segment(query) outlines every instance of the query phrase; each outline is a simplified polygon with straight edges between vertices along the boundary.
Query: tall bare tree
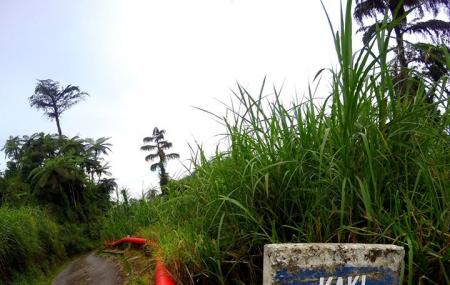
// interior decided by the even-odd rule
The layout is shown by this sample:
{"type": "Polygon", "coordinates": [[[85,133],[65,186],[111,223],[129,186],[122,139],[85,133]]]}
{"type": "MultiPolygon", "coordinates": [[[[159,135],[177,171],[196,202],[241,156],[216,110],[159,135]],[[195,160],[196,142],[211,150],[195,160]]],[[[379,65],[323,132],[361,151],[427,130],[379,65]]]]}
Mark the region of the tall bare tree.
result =
{"type": "Polygon", "coordinates": [[[49,79],[44,80],[38,80],[35,90],[35,92],[29,99],[31,107],[34,107],[39,110],[43,110],[45,115],[51,120],[55,120],[57,126],[59,137],[62,138],[62,134],[60,122],[61,114],[88,95],[86,92],[81,92],[79,86],[68,85],[65,87],[60,86],[59,82],[49,79]]]}

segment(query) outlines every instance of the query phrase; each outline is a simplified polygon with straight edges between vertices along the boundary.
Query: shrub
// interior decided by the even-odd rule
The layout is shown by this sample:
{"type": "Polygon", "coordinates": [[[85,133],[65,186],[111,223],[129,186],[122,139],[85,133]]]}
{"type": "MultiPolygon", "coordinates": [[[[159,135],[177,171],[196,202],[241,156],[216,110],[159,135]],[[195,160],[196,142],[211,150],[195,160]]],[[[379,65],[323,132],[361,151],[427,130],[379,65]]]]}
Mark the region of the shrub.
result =
{"type": "Polygon", "coordinates": [[[41,270],[46,271],[52,263],[65,257],[65,249],[60,237],[60,232],[61,228],[47,216],[45,212],[35,208],[30,207],[26,207],[15,209],[7,207],[0,207],[0,272],[2,279],[7,280],[11,279],[14,273],[22,271],[32,267],[37,267],[41,270]]]}

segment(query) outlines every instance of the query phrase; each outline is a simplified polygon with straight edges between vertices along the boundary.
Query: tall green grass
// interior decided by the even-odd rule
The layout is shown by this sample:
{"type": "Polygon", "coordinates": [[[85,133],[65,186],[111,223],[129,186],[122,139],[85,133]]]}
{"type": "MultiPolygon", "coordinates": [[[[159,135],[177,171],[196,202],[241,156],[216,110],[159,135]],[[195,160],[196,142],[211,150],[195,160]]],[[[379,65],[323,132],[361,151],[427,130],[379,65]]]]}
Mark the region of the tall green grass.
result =
{"type": "Polygon", "coordinates": [[[76,254],[90,250],[99,245],[99,241],[91,240],[92,237],[85,234],[88,233],[87,225],[63,224],[57,223],[45,210],[30,206],[26,207],[14,208],[6,206],[0,206],[0,284],[32,284],[40,282],[42,283],[49,282],[48,280],[54,272],[58,265],[63,263],[69,257],[76,254]]]}
{"type": "Polygon", "coordinates": [[[103,222],[101,230],[101,237],[105,240],[114,240],[129,235],[135,234],[140,229],[152,225],[157,219],[156,215],[159,213],[153,204],[146,202],[143,200],[133,202],[130,204],[118,204],[109,211],[103,222]]]}
{"type": "MultiPolygon", "coordinates": [[[[352,38],[351,0],[342,12],[339,32],[332,31],[339,64],[337,68],[321,71],[317,76],[328,73],[332,77],[330,94],[315,94],[311,86],[308,99],[300,103],[282,104],[280,94],[275,88],[268,96],[265,85],[255,95],[239,85],[226,117],[220,117],[227,131],[228,151],[216,153],[212,159],[207,159],[200,147],[193,159],[195,172],[189,177],[168,185],[169,195],[144,206],[140,203],[135,220],[111,213],[109,225],[130,223],[134,226],[113,232],[118,236],[140,228],[139,233],[158,240],[167,262],[171,263],[182,284],[257,284],[261,282],[263,244],[279,242],[349,242],[397,244],[406,248],[404,284],[449,284],[450,244],[450,158],[449,115],[448,108],[440,109],[440,116],[436,111],[438,105],[448,106],[448,101],[443,100],[433,104],[425,103],[429,83],[419,74],[412,74],[408,80],[400,82],[393,75],[389,61],[389,27],[380,31],[369,47],[357,51],[353,51],[352,38]]],[[[315,84],[323,84],[317,79],[315,84]]]]}
{"type": "Polygon", "coordinates": [[[25,207],[16,209],[5,207],[0,207],[0,284],[6,284],[14,278],[14,276],[32,268],[38,271],[47,272],[56,261],[62,260],[65,256],[65,249],[60,236],[61,228],[42,211],[35,208],[25,207]]]}

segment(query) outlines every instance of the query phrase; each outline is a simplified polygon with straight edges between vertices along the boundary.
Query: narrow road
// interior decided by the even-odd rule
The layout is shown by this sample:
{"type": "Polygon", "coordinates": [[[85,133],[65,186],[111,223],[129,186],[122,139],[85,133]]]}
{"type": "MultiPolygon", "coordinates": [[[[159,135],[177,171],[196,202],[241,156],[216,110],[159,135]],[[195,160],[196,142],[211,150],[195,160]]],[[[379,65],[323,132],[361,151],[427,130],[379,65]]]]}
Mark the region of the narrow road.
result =
{"type": "Polygon", "coordinates": [[[94,251],[88,255],[79,258],[70,263],[66,269],[59,274],[52,283],[52,285],[123,285],[125,281],[125,278],[118,265],[111,260],[97,256],[94,251]]]}

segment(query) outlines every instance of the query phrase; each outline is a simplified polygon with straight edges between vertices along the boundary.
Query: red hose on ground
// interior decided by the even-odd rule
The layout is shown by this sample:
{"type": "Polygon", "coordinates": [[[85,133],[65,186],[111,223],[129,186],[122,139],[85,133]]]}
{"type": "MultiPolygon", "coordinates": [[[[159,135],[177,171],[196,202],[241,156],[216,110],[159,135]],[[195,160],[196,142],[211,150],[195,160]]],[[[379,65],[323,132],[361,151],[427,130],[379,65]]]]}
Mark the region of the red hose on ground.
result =
{"type": "MultiPolygon", "coordinates": [[[[156,260],[155,279],[155,285],[174,285],[176,284],[169,272],[162,261],[158,259],[156,260]]],[[[111,246],[115,246],[119,245],[123,243],[130,243],[134,244],[143,245],[147,243],[146,239],[135,237],[125,237],[117,241],[115,241],[110,244],[111,246]]]]}
{"type": "Polygon", "coordinates": [[[175,283],[167,269],[164,264],[164,263],[158,260],[156,264],[155,277],[155,284],[158,285],[175,285],[175,283]]]}
{"type": "Polygon", "coordinates": [[[111,243],[111,246],[117,246],[123,243],[130,243],[134,244],[143,245],[146,243],[146,239],[134,237],[125,237],[117,241],[111,243]]]}

